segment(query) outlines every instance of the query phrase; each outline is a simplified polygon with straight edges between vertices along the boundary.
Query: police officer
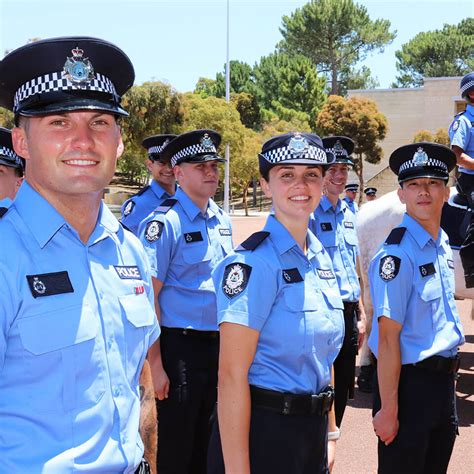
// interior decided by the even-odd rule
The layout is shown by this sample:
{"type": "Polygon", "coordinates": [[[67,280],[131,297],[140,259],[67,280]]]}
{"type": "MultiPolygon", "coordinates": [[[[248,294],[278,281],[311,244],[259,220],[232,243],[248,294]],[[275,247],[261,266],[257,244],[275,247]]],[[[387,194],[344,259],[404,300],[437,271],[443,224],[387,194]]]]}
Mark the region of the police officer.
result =
{"type": "Polygon", "coordinates": [[[465,196],[471,210],[471,222],[464,241],[461,247],[460,255],[464,270],[465,275],[466,287],[470,288],[474,287],[474,218],[472,217],[474,210],[474,71],[463,77],[460,84],[460,91],[461,95],[467,102],[466,109],[455,117],[449,129],[449,133],[452,149],[456,155],[459,172],[457,183],[457,187],[461,194],[465,196]]]}
{"type": "Polygon", "coordinates": [[[323,144],[327,152],[333,154],[335,159],[328,169],[324,179],[324,193],[319,204],[314,213],[314,218],[310,220],[310,228],[323,245],[331,258],[335,274],[344,304],[344,314],[345,330],[343,346],[334,363],[335,381],[335,404],[336,424],[340,428],[348,398],[353,398],[356,355],[365,333],[365,316],[361,299],[361,292],[356,267],[359,250],[356,229],[356,219],[354,213],[350,210],[346,201],[339,198],[347,182],[349,166],[354,165],[350,157],[354,147],[354,143],[350,138],[341,136],[323,138],[323,144]]]}
{"type": "Polygon", "coordinates": [[[366,196],[366,201],[372,201],[377,199],[377,188],[373,187],[368,187],[364,189],[364,192],[366,196]]]}
{"type": "Polygon", "coordinates": [[[176,183],[174,175],[169,163],[165,163],[161,158],[161,153],[166,144],[177,135],[166,134],[164,135],[156,135],[146,138],[141,144],[147,149],[148,157],[146,165],[153,178],[151,184],[146,186],[123,204],[121,222],[131,231],[137,235],[140,222],[144,219],[164,200],[174,195],[176,188],[176,183]]]}
{"type": "Polygon", "coordinates": [[[209,451],[209,474],[226,472],[251,473],[328,473],[328,447],[331,465],[334,459],[335,442],[339,435],[332,410],[328,416],[333,397],[331,366],[342,344],[343,332],[342,302],[329,255],[308,227],[308,219],[320,200],[324,170],[329,163],[321,139],[316,135],[305,133],[290,133],[271,138],[263,146],[259,159],[262,189],[267,197],[272,198],[273,209],[263,230],[252,235],[218,266],[214,278],[218,294],[217,302],[221,336],[219,373],[218,421],[214,425],[209,451]]]}
{"type": "Polygon", "coordinates": [[[7,129],[0,127],[0,217],[4,214],[14,198],[23,180],[24,160],[21,158],[14,152],[11,137],[11,131],[7,129]]]}
{"type": "Polygon", "coordinates": [[[225,161],[216,153],[222,137],[214,130],[195,130],[178,136],[165,147],[162,158],[170,163],[180,185],[173,199],[166,200],[141,224],[139,233],[151,263],[158,316],[162,325],[161,348],[157,347],[150,354],[159,414],[158,434],[160,442],[158,457],[158,470],[160,474],[175,473],[205,473],[207,449],[210,430],[209,419],[217,397],[217,370],[219,343],[216,309],[216,296],[211,274],[218,263],[232,250],[231,220],[212,200],[218,185],[219,163],[225,161]]]}
{"type": "Polygon", "coordinates": [[[345,187],[345,196],[343,200],[344,200],[351,211],[355,214],[358,212],[358,205],[356,201],[355,201],[359,186],[359,185],[355,183],[350,183],[352,184],[347,184],[345,187]]]}
{"type": "Polygon", "coordinates": [[[156,428],[156,413],[151,413],[139,436],[140,406],[142,400],[142,420],[146,422],[146,413],[154,408],[148,362],[144,366],[148,348],[160,334],[152,306],[153,297],[149,267],[142,247],[135,237],[123,229],[101,200],[103,189],[111,179],[123,147],[117,117],[127,115],[120,105],[120,96],[131,87],[135,75],[129,58],[115,45],[99,39],[84,37],[64,37],[38,41],[12,51],[0,63],[0,106],[13,110],[17,126],[11,131],[15,152],[26,159],[27,178],[0,224],[0,472],[58,473],[71,472],[144,472],[143,444],[156,428]]]}
{"type": "Polygon", "coordinates": [[[407,210],[401,225],[393,230],[371,262],[369,273],[374,311],[374,324],[369,340],[369,346],[377,358],[378,386],[375,391],[373,427],[379,439],[378,446],[379,474],[393,473],[446,473],[457,430],[457,420],[455,404],[455,374],[459,366],[458,347],[465,341],[454,299],[454,272],[453,257],[446,234],[440,227],[442,207],[449,196],[448,179],[456,161],[454,153],[446,147],[431,143],[416,143],[403,146],[393,152],[389,161],[390,168],[397,175],[400,186],[397,194],[407,210]]]}

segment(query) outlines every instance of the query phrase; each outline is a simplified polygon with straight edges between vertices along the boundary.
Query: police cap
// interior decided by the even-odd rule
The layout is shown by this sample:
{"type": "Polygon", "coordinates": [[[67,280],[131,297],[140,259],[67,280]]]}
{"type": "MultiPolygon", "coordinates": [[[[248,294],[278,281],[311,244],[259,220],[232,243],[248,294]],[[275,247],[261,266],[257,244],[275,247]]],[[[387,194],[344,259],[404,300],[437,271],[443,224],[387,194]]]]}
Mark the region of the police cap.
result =
{"type": "Polygon", "coordinates": [[[275,165],[289,164],[318,165],[326,167],[333,163],[334,156],[326,153],[321,138],[317,134],[293,132],[273,137],[264,143],[261,152],[258,156],[259,162],[260,173],[264,175],[275,165]]]}
{"type": "Polygon", "coordinates": [[[460,86],[460,92],[462,97],[464,98],[466,97],[468,92],[470,92],[474,90],[474,72],[472,72],[467,74],[461,79],[460,86]]]}
{"type": "Polygon", "coordinates": [[[11,131],[5,128],[0,127],[0,165],[6,166],[19,169],[22,171],[24,170],[24,159],[17,155],[13,149],[11,134],[11,131]]]}
{"type": "Polygon", "coordinates": [[[359,184],[355,183],[350,183],[352,184],[347,184],[345,187],[345,191],[348,191],[357,192],[359,187],[359,184]]]}
{"type": "Polygon", "coordinates": [[[166,162],[170,163],[172,167],[180,164],[184,162],[195,163],[210,161],[216,161],[223,162],[226,160],[218,155],[217,150],[221,141],[221,136],[216,131],[204,129],[187,132],[179,135],[168,143],[161,153],[161,159],[166,162]]]}
{"type": "Polygon", "coordinates": [[[364,189],[364,193],[367,195],[375,195],[377,192],[377,188],[373,187],[368,187],[364,189]]]}
{"type": "Polygon", "coordinates": [[[86,109],[103,111],[125,116],[129,114],[120,106],[122,95],[132,86],[134,79],[134,70],[130,60],[123,51],[116,46],[104,40],[90,37],[60,37],[30,43],[11,52],[0,62],[0,106],[14,111],[16,120],[19,116],[35,116],[86,109]]]}
{"type": "Polygon", "coordinates": [[[332,136],[323,138],[323,144],[327,152],[332,153],[335,157],[334,164],[343,164],[352,165],[354,164],[350,157],[354,149],[354,144],[353,140],[347,137],[343,136],[332,136]]]}
{"type": "Polygon", "coordinates": [[[148,154],[148,158],[152,161],[161,161],[161,153],[166,145],[177,136],[173,134],[159,134],[161,135],[156,135],[145,138],[142,143],[142,146],[147,149],[148,154]]]}
{"type": "Polygon", "coordinates": [[[449,178],[449,172],[456,166],[456,157],[453,151],[446,146],[434,143],[426,142],[419,142],[400,147],[391,154],[389,161],[389,165],[392,170],[398,177],[399,183],[412,179],[428,177],[445,180],[446,182],[449,178]]]}

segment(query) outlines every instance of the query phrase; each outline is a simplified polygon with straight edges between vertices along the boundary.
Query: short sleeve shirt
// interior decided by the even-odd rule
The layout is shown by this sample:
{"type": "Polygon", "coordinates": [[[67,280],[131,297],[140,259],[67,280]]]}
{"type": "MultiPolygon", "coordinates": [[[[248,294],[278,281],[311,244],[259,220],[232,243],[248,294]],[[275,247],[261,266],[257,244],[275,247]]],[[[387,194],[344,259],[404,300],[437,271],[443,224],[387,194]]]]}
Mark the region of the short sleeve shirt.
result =
{"type": "MultiPolygon", "coordinates": [[[[451,146],[457,146],[463,150],[469,156],[474,159],[474,105],[468,104],[464,113],[456,116],[449,128],[449,134],[451,142],[451,146]]],[[[458,168],[460,172],[468,174],[474,174],[474,170],[461,167],[458,168]]]]}

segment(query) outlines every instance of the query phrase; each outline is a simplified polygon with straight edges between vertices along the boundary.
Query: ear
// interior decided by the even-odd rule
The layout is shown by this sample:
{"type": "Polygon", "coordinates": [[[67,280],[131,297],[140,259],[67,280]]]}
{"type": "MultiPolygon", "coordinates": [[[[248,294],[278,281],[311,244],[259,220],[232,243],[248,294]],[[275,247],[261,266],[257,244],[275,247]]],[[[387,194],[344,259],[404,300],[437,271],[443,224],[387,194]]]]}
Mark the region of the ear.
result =
{"type": "Polygon", "coordinates": [[[260,177],[260,186],[264,193],[267,198],[272,198],[272,193],[270,189],[268,181],[267,181],[262,177],[260,177]]]}
{"type": "Polygon", "coordinates": [[[17,178],[15,185],[15,191],[19,191],[18,190],[22,183],[24,178],[22,176],[21,178],[17,178]]]}
{"type": "Polygon", "coordinates": [[[446,184],[445,191],[444,202],[447,202],[449,200],[450,194],[450,187],[447,185],[446,184]]]}
{"type": "Polygon", "coordinates": [[[404,191],[403,187],[400,187],[403,185],[399,185],[401,186],[397,189],[397,193],[400,200],[402,204],[406,204],[404,196],[404,191]]]}
{"type": "Polygon", "coordinates": [[[12,129],[12,137],[13,147],[16,154],[22,157],[26,160],[30,159],[30,157],[27,137],[25,129],[22,127],[16,127],[12,129]]]}
{"type": "Polygon", "coordinates": [[[178,181],[183,175],[183,173],[182,169],[180,165],[177,165],[172,168],[172,170],[173,172],[176,180],[178,181]]]}
{"type": "Polygon", "coordinates": [[[119,137],[119,142],[118,144],[116,158],[119,159],[122,155],[124,151],[124,145],[123,140],[121,134],[119,137]]]}
{"type": "Polygon", "coordinates": [[[152,173],[153,173],[153,161],[152,161],[149,159],[147,159],[146,162],[146,166],[149,172],[152,173]]]}

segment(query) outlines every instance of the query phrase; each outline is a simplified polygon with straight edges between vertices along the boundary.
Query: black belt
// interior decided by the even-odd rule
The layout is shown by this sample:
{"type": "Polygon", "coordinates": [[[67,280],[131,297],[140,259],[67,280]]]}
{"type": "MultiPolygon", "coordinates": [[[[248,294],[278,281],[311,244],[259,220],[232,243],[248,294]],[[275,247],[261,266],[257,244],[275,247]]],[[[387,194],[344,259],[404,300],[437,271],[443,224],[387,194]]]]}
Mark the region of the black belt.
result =
{"type": "Polygon", "coordinates": [[[279,413],[285,415],[324,415],[330,410],[334,399],[334,389],[330,385],[318,394],[295,394],[279,392],[260,388],[250,385],[251,399],[253,406],[265,408],[279,413]]]}
{"type": "Polygon", "coordinates": [[[439,372],[447,374],[454,374],[458,372],[460,365],[460,359],[459,355],[454,356],[456,357],[450,358],[439,356],[433,356],[426,359],[422,361],[412,364],[407,364],[415,367],[425,369],[432,371],[439,372]]]}
{"type": "Polygon", "coordinates": [[[162,325],[161,330],[164,333],[172,333],[179,334],[184,336],[199,337],[209,339],[217,339],[219,335],[219,331],[204,331],[192,329],[184,328],[177,328],[163,327],[162,325]]]}

